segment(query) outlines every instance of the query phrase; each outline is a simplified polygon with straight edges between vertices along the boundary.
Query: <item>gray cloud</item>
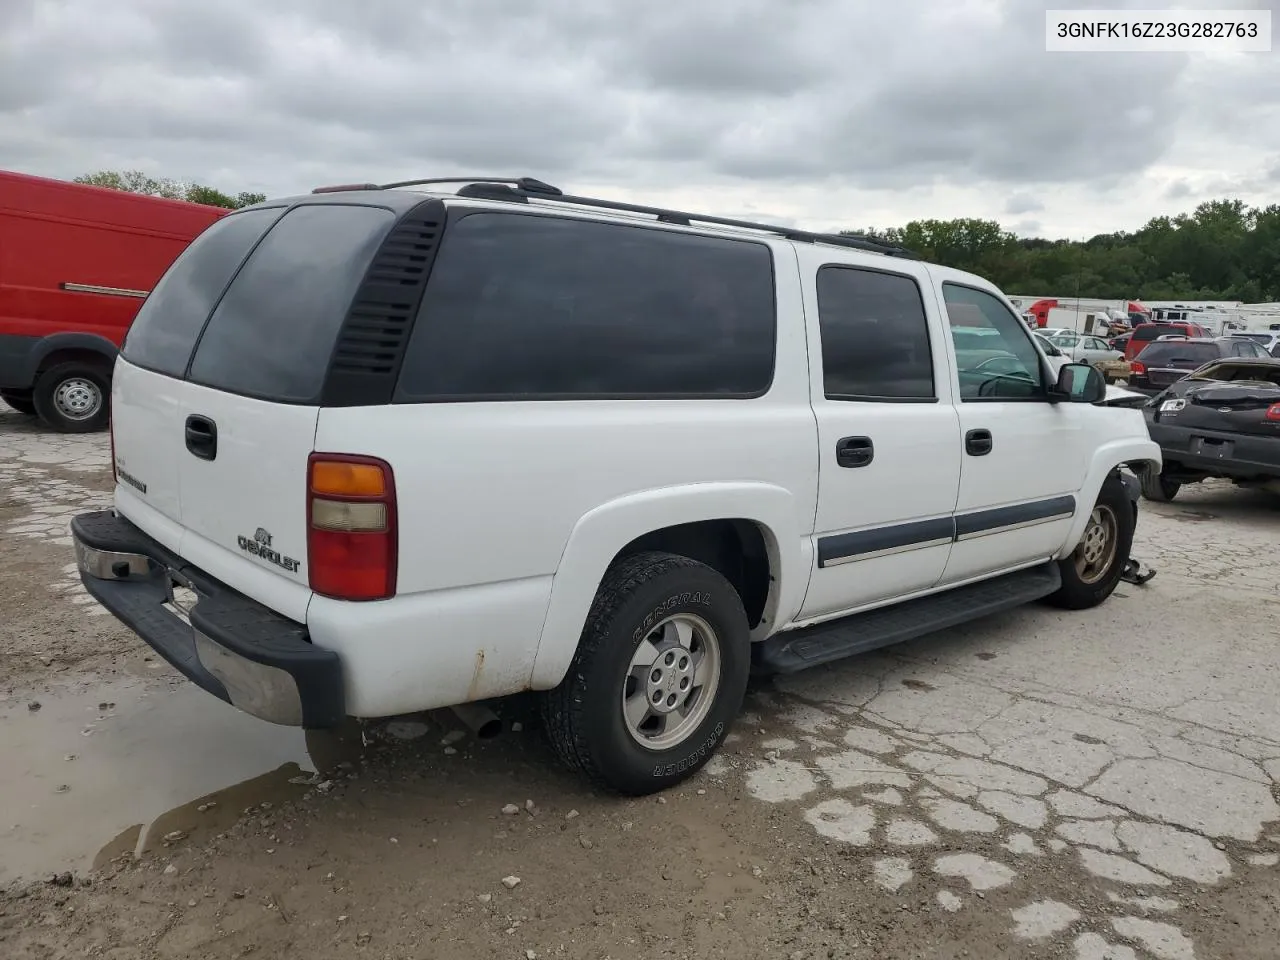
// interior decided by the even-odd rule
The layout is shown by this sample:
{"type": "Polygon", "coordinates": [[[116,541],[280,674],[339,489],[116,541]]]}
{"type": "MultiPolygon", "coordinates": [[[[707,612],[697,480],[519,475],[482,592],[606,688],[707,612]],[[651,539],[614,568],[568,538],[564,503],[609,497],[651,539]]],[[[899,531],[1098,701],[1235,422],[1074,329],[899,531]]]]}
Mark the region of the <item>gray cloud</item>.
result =
{"type": "MultiPolygon", "coordinates": [[[[1272,57],[1240,58],[1205,69],[1189,56],[1049,54],[1044,51],[1044,5],[1024,0],[980,0],[948,6],[844,0],[741,0],[735,3],[634,4],[633,0],[551,0],[518,6],[504,0],[385,0],[375,3],[340,0],[225,0],[216,6],[169,0],[8,0],[0,12],[0,165],[62,177],[104,167],[145,167],[153,173],[278,194],[308,189],[316,183],[460,173],[529,174],[571,186],[576,179],[636,191],[723,187],[739,190],[736,206],[786,207],[779,199],[802,186],[883,191],[974,187],[993,198],[986,215],[1043,213],[1054,204],[1052,188],[1087,188],[1105,213],[1108,193],[1128,189],[1156,164],[1178,160],[1177,137],[1251,135],[1275,157],[1279,150],[1280,78],[1272,57]]],[[[1230,146],[1213,157],[1231,165],[1230,146]]]]}
{"type": "Polygon", "coordinates": [[[1186,180],[1177,180],[1171,184],[1165,191],[1164,196],[1169,199],[1174,200],[1190,197],[1193,193],[1193,189],[1186,180]]]}

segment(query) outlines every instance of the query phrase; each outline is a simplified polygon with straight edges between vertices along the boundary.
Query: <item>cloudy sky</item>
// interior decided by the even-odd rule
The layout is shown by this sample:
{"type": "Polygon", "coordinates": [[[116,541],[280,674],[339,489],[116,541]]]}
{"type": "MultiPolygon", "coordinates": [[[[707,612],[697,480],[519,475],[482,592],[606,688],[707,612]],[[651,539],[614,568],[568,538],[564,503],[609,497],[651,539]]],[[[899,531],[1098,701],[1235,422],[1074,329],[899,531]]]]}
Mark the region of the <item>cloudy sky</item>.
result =
{"type": "Polygon", "coordinates": [[[0,168],[65,178],[96,169],[141,169],[153,175],[195,180],[229,192],[299,193],[319,184],[454,174],[536,176],[570,190],[738,216],[769,217],[815,229],[900,225],[912,218],[975,216],[998,220],[1021,234],[1080,237],[1139,226],[1152,216],[1192,209],[1201,200],[1230,195],[1255,204],[1280,201],[1280,54],[1045,53],[1045,8],[1270,8],[1280,30],[1280,0],[1036,2],[1025,0],[371,0],[0,0],[0,168]]]}

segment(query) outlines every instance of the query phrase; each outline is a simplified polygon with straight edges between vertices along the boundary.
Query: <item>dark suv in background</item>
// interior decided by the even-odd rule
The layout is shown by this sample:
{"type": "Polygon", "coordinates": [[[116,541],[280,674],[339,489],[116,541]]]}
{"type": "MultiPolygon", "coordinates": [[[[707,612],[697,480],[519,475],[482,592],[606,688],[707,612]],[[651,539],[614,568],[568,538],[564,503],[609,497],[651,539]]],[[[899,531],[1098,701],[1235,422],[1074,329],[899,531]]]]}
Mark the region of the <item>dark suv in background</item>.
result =
{"type": "Polygon", "coordinates": [[[1232,337],[1216,338],[1185,338],[1158,340],[1145,347],[1138,358],[1130,360],[1130,373],[1127,379],[1129,389],[1150,395],[1158,393],[1206,363],[1226,358],[1267,359],[1270,355],[1258,344],[1249,339],[1232,337]]]}

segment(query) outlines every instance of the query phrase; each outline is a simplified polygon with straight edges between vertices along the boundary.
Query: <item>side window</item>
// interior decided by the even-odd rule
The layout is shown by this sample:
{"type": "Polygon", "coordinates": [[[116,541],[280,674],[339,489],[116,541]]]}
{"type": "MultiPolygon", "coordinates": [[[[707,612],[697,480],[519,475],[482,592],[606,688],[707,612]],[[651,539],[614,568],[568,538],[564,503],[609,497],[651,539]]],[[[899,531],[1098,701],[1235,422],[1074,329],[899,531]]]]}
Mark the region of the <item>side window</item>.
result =
{"type": "Polygon", "coordinates": [[[776,300],[771,249],[758,241],[699,236],[655,228],[526,214],[481,212],[463,215],[448,225],[406,351],[395,395],[396,402],[573,399],[577,398],[750,397],[766,393],[773,379],[776,337],[776,300]]]}
{"type": "Polygon", "coordinates": [[[943,284],[943,292],[955,346],[961,400],[1028,400],[1045,398],[1044,373],[1040,355],[1031,342],[1028,333],[1012,312],[996,297],[985,291],[949,282],[943,284]],[[985,334],[980,341],[971,334],[976,331],[985,334]]]}
{"type": "Polygon", "coordinates": [[[1061,334],[1055,338],[1055,343],[1062,348],[1074,348],[1079,342],[1080,338],[1074,334],[1067,333],[1061,334]]]}
{"type": "Polygon", "coordinates": [[[936,398],[927,321],[920,289],[913,277],[845,266],[827,265],[819,268],[816,279],[825,397],[835,400],[932,400],[936,398]]]}

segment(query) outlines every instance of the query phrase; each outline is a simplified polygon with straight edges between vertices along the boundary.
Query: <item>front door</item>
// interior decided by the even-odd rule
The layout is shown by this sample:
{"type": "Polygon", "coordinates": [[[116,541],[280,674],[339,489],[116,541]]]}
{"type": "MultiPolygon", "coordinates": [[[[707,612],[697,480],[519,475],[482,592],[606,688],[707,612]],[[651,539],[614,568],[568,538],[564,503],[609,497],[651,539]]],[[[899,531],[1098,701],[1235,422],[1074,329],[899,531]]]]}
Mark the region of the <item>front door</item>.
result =
{"type": "Polygon", "coordinates": [[[945,269],[931,267],[938,281],[937,293],[952,323],[962,462],[955,515],[956,535],[942,583],[953,584],[1048,559],[1064,545],[1076,507],[1076,498],[1087,470],[1086,439],[1079,410],[1068,403],[1049,402],[1050,370],[1014,312],[996,292],[951,279],[945,269]],[[982,351],[965,349],[961,331],[966,327],[986,330],[982,351]]]}
{"type": "Polygon", "coordinates": [[[825,262],[821,248],[799,248],[812,374],[812,398],[820,444],[819,489],[815,527],[815,565],[800,618],[826,617],[932,588],[942,576],[950,553],[961,453],[943,325],[926,267],[913,263],[892,263],[892,269],[825,262]]]}

